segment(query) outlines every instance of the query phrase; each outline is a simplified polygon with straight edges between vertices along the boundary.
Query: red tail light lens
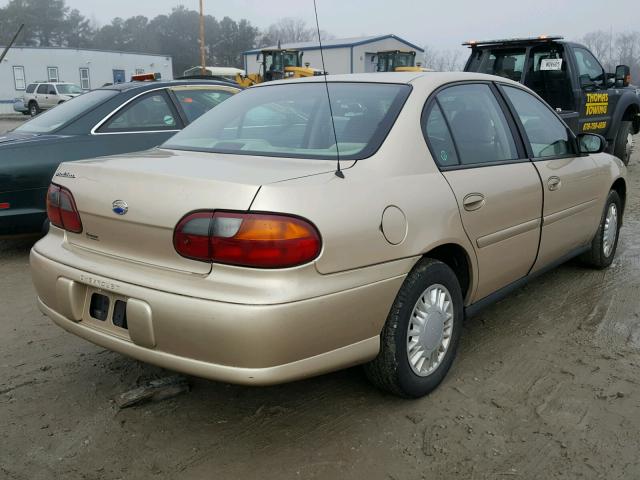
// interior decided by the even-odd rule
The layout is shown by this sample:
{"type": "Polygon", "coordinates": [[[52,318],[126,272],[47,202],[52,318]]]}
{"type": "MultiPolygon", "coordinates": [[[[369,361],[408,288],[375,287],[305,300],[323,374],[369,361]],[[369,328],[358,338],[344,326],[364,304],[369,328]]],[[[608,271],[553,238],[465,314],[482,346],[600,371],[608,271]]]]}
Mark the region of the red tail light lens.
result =
{"type": "Polygon", "coordinates": [[[309,222],[300,218],[276,214],[224,212],[203,211],[187,215],[178,224],[174,233],[174,245],[177,252],[182,256],[196,260],[258,268],[285,268],[304,264],[316,258],[320,252],[321,240],[317,229],[309,222]]]}
{"type": "Polygon", "coordinates": [[[79,213],[76,207],[74,199],[70,191],[64,187],[59,186],[55,184],[51,184],[47,193],[46,205],[47,213],[50,223],[58,227],[74,233],[81,233],[83,229],[79,213]]]}

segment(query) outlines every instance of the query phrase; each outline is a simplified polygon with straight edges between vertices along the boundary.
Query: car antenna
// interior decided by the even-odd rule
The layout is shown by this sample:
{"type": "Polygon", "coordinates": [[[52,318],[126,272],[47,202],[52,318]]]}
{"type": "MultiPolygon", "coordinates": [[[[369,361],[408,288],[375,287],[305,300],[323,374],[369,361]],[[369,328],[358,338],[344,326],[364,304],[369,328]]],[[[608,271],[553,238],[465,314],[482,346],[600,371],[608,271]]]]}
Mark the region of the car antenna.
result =
{"type": "Polygon", "coordinates": [[[338,143],[336,129],[333,115],[330,95],[327,78],[327,74],[324,61],[320,30],[319,25],[317,9],[316,0],[313,0],[316,24],[317,28],[318,37],[324,80],[324,82],[328,100],[329,110],[332,126],[336,148],[337,168],[335,172],[335,175],[340,178],[345,178],[344,174],[341,169],[339,148],[338,143]]]}

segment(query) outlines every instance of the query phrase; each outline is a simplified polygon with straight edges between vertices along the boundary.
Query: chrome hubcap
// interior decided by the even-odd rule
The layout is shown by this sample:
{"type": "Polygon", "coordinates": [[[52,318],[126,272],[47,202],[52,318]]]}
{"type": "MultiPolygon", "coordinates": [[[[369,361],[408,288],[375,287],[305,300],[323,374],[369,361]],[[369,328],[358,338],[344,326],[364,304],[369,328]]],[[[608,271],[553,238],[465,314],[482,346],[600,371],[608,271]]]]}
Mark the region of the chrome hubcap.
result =
{"type": "Polygon", "coordinates": [[[625,147],[627,158],[630,158],[633,152],[633,147],[634,145],[633,138],[632,134],[629,134],[627,138],[627,142],[625,147]]]}
{"type": "Polygon", "coordinates": [[[407,335],[407,357],[413,372],[420,376],[427,376],[434,372],[442,362],[450,344],[453,326],[453,304],[451,296],[447,288],[439,284],[434,284],[424,291],[414,306],[408,326],[407,335]]]}
{"type": "Polygon", "coordinates": [[[618,224],[618,215],[616,206],[613,202],[609,207],[605,219],[603,238],[603,252],[605,257],[609,257],[613,250],[617,236],[618,224]]]}

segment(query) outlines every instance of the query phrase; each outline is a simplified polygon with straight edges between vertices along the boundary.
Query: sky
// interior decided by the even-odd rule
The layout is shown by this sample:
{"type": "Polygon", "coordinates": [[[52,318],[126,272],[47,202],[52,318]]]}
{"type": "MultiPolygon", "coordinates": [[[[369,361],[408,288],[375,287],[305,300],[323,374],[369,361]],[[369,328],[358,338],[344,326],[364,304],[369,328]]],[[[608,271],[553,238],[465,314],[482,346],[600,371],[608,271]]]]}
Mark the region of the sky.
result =
{"type": "MultiPolygon", "coordinates": [[[[599,29],[619,31],[639,29],[638,16],[638,0],[614,0],[607,2],[588,0],[538,0],[534,2],[518,0],[413,0],[317,0],[320,27],[338,38],[393,33],[413,43],[443,49],[454,48],[464,41],[548,34],[559,34],[571,39],[578,39],[588,32],[599,29]]],[[[255,25],[263,28],[283,17],[301,17],[310,25],[315,24],[312,0],[204,0],[205,13],[220,18],[227,16],[236,19],[245,18],[255,25]]],[[[109,23],[112,18],[142,15],[149,17],[170,12],[173,7],[180,4],[195,10],[199,0],[66,0],[67,5],[101,24],[109,23]]]]}

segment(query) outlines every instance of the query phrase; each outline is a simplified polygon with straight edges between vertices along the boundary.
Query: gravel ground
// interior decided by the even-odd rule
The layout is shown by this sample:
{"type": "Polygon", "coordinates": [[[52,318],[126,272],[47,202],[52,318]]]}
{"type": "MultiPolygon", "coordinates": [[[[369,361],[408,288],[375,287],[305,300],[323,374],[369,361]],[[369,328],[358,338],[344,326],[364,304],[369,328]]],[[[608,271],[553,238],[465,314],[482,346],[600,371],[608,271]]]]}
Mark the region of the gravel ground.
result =
{"type": "Polygon", "coordinates": [[[248,389],[189,377],[191,392],[172,399],[123,410],[116,408],[114,397],[166,372],[103,349],[64,332],[37,311],[27,257],[34,239],[0,240],[0,477],[11,479],[254,479],[344,478],[349,479],[453,479],[550,478],[625,479],[640,478],[640,375],[640,196],[635,187],[640,181],[640,156],[637,152],[629,168],[630,189],[625,222],[614,266],[604,271],[593,271],[571,262],[545,275],[466,323],[458,358],[443,385],[427,398],[411,401],[397,399],[371,388],[358,368],[278,387],[248,389]]]}
{"type": "Polygon", "coordinates": [[[20,125],[29,118],[31,118],[23,115],[0,115],[0,135],[5,132],[13,129],[20,125]]]}

